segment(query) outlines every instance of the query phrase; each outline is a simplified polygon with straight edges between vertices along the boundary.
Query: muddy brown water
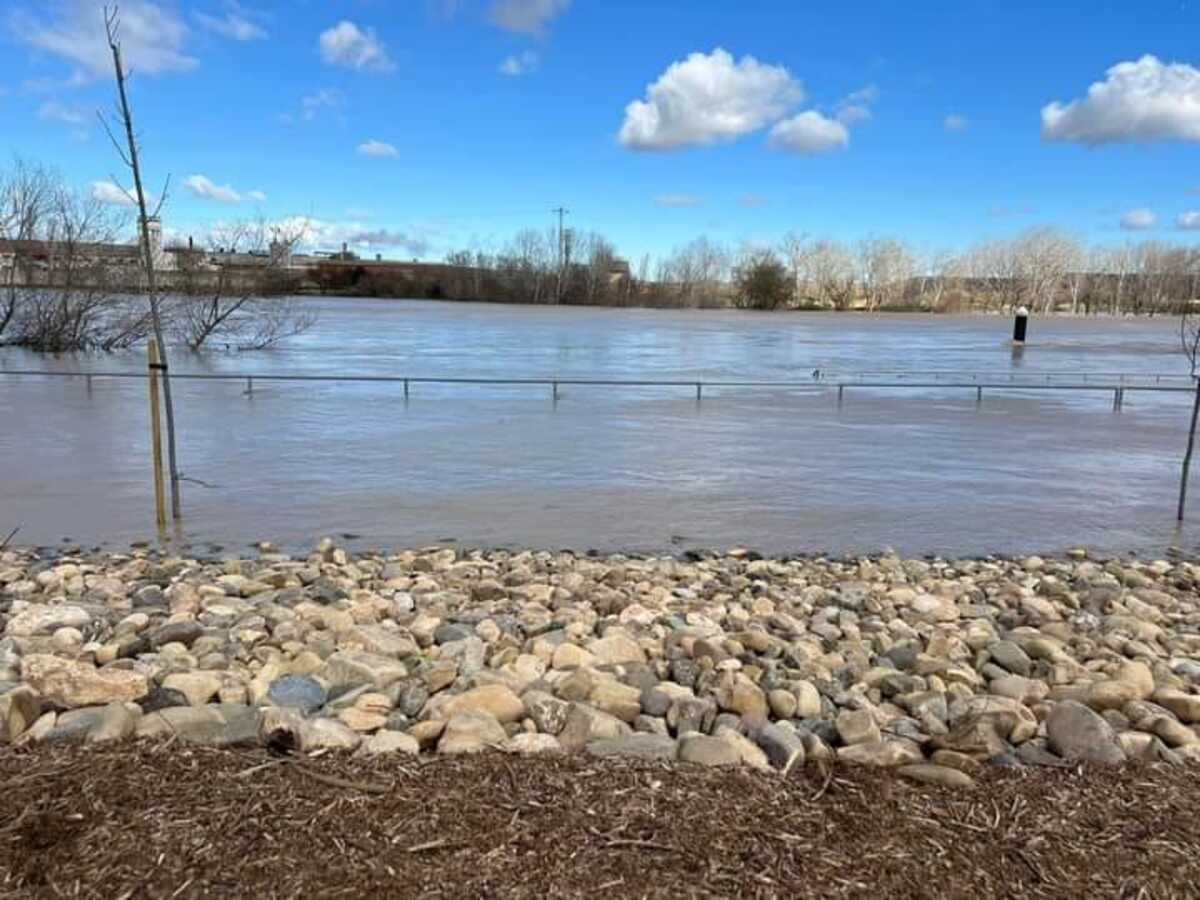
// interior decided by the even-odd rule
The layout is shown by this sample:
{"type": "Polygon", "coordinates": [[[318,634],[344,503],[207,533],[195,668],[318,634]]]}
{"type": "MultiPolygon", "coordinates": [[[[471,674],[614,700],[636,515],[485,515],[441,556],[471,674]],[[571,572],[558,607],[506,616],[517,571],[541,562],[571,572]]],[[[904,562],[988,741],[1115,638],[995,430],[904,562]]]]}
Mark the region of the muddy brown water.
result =
{"type": "MultiPolygon", "coordinates": [[[[298,551],[323,535],[353,534],[352,547],[384,547],[452,540],[464,545],[658,551],[745,544],[767,552],[869,552],[888,545],[906,553],[972,554],[1058,550],[1081,544],[1106,552],[1160,553],[1170,545],[1195,546],[1196,532],[1175,529],[1174,503],[1190,401],[1186,394],[1127,394],[1122,411],[1113,412],[1111,393],[988,391],[978,406],[973,391],[946,388],[891,391],[851,388],[839,408],[833,389],[707,388],[699,405],[691,387],[563,386],[556,405],[545,387],[415,385],[406,404],[400,384],[259,382],[247,396],[244,382],[178,381],[176,387],[182,471],[197,482],[185,483],[184,542],[232,547],[264,538],[298,551]]],[[[317,328],[279,350],[174,355],[175,372],[341,374],[469,377],[812,381],[811,375],[877,370],[982,372],[1001,377],[1073,379],[1069,373],[1185,374],[1173,320],[1033,320],[1027,349],[1017,356],[1006,343],[1012,322],[1000,317],[756,313],[557,308],[328,298],[307,301],[320,310],[317,328]]],[[[153,536],[146,384],[135,380],[72,379],[0,376],[0,533],[20,524],[20,543],[121,544],[153,536]]],[[[0,369],[142,371],[142,355],[44,357],[9,348],[0,350],[0,369]]]]}

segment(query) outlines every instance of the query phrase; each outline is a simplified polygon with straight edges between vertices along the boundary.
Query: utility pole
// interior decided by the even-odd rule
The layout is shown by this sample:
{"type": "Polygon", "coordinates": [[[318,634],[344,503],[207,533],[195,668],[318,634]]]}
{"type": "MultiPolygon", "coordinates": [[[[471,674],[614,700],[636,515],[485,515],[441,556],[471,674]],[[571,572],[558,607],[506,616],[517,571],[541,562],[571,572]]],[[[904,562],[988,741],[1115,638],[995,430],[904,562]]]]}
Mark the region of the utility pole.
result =
{"type": "Polygon", "coordinates": [[[565,247],[564,246],[564,216],[571,211],[561,206],[550,211],[558,215],[558,265],[560,272],[564,264],[565,247]]]}
{"type": "Polygon", "coordinates": [[[563,281],[565,261],[564,227],[563,223],[564,216],[571,211],[561,206],[550,211],[558,214],[558,263],[555,290],[555,303],[561,302],[563,291],[563,281]]]}

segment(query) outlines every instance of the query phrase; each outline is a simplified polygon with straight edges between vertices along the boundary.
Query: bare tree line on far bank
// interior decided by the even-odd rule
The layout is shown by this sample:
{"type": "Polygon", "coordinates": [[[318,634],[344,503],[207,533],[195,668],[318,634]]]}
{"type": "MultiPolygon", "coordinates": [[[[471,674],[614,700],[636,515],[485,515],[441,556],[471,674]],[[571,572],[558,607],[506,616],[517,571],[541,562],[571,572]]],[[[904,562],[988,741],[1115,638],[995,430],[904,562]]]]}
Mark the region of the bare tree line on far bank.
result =
{"type": "Polygon", "coordinates": [[[1057,228],[1033,228],[1011,238],[984,240],[959,253],[943,250],[921,252],[896,237],[870,237],[851,243],[790,233],[776,246],[752,245],[736,250],[702,236],[658,260],[646,255],[635,268],[619,257],[613,244],[600,234],[566,232],[560,250],[556,231],[523,230],[499,251],[459,250],[449,253],[435,274],[417,269],[329,267],[323,289],[370,295],[553,304],[709,308],[961,312],[1001,312],[1024,306],[1036,313],[1135,315],[1177,314],[1200,298],[1200,247],[1148,241],[1092,246],[1057,228]]]}
{"type": "MultiPolygon", "coordinates": [[[[18,160],[0,174],[0,345],[19,346],[42,352],[115,351],[137,346],[153,335],[153,320],[143,295],[147,287],[138,245],[123,242],[134,220],[127,207],[109,205],[88,192],[71,188],[52,170],[18,160]]],[[[299,228],[287,234],[278,227],[259,221],[226,226],[211,232],[204,247],[170,246],[157,250],[161,326],[171,342],[195,350],[218,344],[239,349],[262,349],[308,329],[316,321],[312,311],[286,298],[299,284],[283,265],[284,254],[300,239],[299,228]],[[227,258],[245,258],[245,265],[212,265],[211,254],[219,248],[227,258]]]]}

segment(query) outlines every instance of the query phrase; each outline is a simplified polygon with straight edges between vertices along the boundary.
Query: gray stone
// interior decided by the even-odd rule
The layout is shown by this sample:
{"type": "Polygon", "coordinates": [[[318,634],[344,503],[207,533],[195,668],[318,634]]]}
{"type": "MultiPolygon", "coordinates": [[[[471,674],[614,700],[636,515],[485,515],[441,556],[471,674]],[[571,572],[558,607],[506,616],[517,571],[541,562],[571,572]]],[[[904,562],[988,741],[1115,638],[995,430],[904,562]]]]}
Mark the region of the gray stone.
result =
{"type": "Polygon", "coordinates": [[[87,743],[103,743],[122,740],[130,737],[134,734],[139,716],[135,716],[125,704],[119,703],[112,703],[102,709],[97,720],[87,733],[86,737],[87,743]]]}
{"type": "Polygon", "coordinates": [[[508,738],[503,726],[490,714],[477,711],[470,711],[457,714],[447,720],[437,746],[438,752],[444,754],[458,754],[479,752],[490,749],[499,749],[504,745],[508,738]]]}
{"type": "Polygon", "coordinates": [[[640,697],[641,709],[647,715],[658,717],[665,717],[673,701],[670,695],[655,688],[642,690],[640,697]]]}
{"type": "Polygon", "coordinates": [[[433,637],[435,643],[439,645],[467,639],[476,635],[474,629],[465,625],[453,623],[442,623],[434,630],[433,637]]]}
{"type": "Polygon", "coordinates": [[[1002,640],[989,645],[988,651],[992,659],[999,665],[1011,673],[1028,677],[1032,667],[1032,662],[1030,658],[1022,648],[1012,641],[1002,640]]]}
{"type": "Polygon", "coordinates": [[[550,694],[539,690],[527,690],[521,697],[527,716],[532,719],[539,732],[557,736],[563,729],[566,723],[571,704],[556,698],[550,694]]]}
{"type": "Polygon", "coordinates": [[[179,691],[155,685],[146,696],[136,701],[144,713],[154,712],[165,708],[190,705],[187,697],[179,691]]]}
{"type": "Polygon", "coordinates": [[[1051,749],[1064,758],[1100,764],[1118,764],[1124,762],[1126,757],[1118,743],[1110,726],[1102,717],[1087,707],[1075,701],[1065,700],[1054,704],[1046,721],[1046,727],[1051,749]]]}
{"type": "Polygon", "coordinates": [[[613,756],[627,756],[648,759],[674,759],[677,752],[676,742],[668,736],[642,733],[637,733],[624,737],[597,740],[586,744],[586,751],[591,755],[600,757],[613,756]]]}
{"type": "Polygon", "coordinates": [[[805,752],[802,738],[796,733],[776,724],[768,724],[757,730],[754,736],[757,744],[765,753],[770,763],[776,768],[781,769],[803,765],[805,760],[805,752]]]}
{"type": "Polygon", "coordinates": [[[708,766],[726,766],[739,764],[742,760],[739,748],[732,743],[717,737],[698,734],[686,734],[679,741],[678,757],[680,761],[695,763],[708,766]]]}
{"type": "Polygon", "coordinates": [[[567,752],[577,752],[593,741],[628,736],[633,733],[631,727],[623,721],[611,715],[581,703],[573,703],[570,707],[562,731],[558,734],[559,742],[567,752]]]}
{"type": "Polygon", "coordinates": [[[164,625],[149,633],[147,638],[151,646],[156,649],[165,644],[178,642],[190,647],[204,632],[204,628],[196,621],[182,621],[164,625]]]}
{"type": "Polygon", "coordinates": [[[270,684],[265,699],[267,703],[273,706],[295,708],[306,714],[313,714],[325,704],[327,697],[326,689],[315,678],[305,675],[287,675],[276,679],[270,684]]]}

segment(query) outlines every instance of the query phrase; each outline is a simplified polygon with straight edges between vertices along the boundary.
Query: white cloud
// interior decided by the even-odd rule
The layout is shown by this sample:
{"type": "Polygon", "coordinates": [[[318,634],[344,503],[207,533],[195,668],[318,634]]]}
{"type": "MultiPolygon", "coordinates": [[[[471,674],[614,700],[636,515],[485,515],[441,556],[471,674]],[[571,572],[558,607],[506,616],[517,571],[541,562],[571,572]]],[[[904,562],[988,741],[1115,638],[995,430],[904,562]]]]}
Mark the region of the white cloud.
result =
{"type": "Polygon", "coordinates": [[[628,105],[618,139],[626,147],[638,150],[661,150],[730,140],[757,130],[783,115],[804,97],[801,85],[783,66],[764,65],[749,55],[736,62],[726,50],[717,48],[711,54],[693,53],[685,60],[672,63],[662,75],[648,87],[645,100],[635,100],[628,105]]]}
{"type": "Polygon", "coordinates": [[[44,103],[39,107],[37,115],[41,119],[61,122],[69,125],[80,126],[89,120],[87,114],[81,107],[69,107],[57,101],[50,100],[44,103]]]}
{"type": "Polygon", "coordinates": [[[967,118],[961,114],[951,113],[944,118],[943,124],[945,131],[953,133],[965,131],[969,127],[969,122],[967,118]]]}
{"type": "Polygon", "coordinates": [[[1126,230],[1146,230],[1155,227],[1157,220],[1157,216],[1153,211],[1146,208],[1137,208],[1123,214],[1120,219],[1120,227],[1126,230]]]}
{"type": "Polygon", "coordinates": [[[529,72],[536,68],[540,60],[538,53],[530,50],[517,55],[510,55],[500,64],[499,71],[503,74],[515,77],[529,72]]]}
{"type": "Polygon", "coordinates": [[[872,103],[879,97],[879,89],[877,85],[873,83],[869,83],[862,88],[849,94],[843,101],[844,104],[860,104],[864,105],[872,103]]]}
{"type": "Polygon", "coordinates": [[[372,139],[360,144],[357,149],[359,155],[371,157],[394,157],[398,156],[398,151],[394,146],[388,143],[372,139]]]}
{"type": "Polygon", "coordinates": [[[671,208],[678,208],[693,207],[701,205],[703,201],[702,198],[696,195],[675,193],[677,194],[665,194],[655,197],[655,205],[671,208]]]}
{"type": "Polygon", "coordinates": [[[1179,214],[1176,220],[1176,224],[1179,229],[1188,230],[1200,230],[1200,211],[1190,211],[1179,214]]]}
{"type": "Polygon", "coordinates": [[[776,124],[770,131],[769,142],[772,147],[797,153],[810,155],[829,152],[847,147],[849,143],[849,131],[844,123],[827,117],[814,110],[808,110],[776,124]]]}
{"type": "Polygon", "coordinates": [[[360,29],[356,24],[347,19],[320,34],[319,42],[321,57],[327,63],[362,71],[387,72],[394,71],[395,65],[383,43],[379,40],[373,28],[360,29]]]}
{"type": "Polygon", "coordinates": [[[184,180],[184,185],[197,197],[225,203],[239,203],[242,199],[241,195],[230,186],[221,186],[217,185],[204,175],[197,174],[190,176],[184,180]]]}
{"type": "Polygon", "coordinates": [[[321,89],[315,94],[303,97],[301,102],[302,112],[302,118],[306,121],[311,121],[315,119],[322,109],[332,109],[340,107],[343,101],[342,95],[336,89],[321,89]]]}
{"type": "Polygon", "coordinates": [[[1183,140],[1200,141],[1200,69],[1181,63],[1165,64],[1153,55],[1145,55],[1135,62],[1122,62],[1108,69],[1105,80],[1090,85],[1086,98],[1063,104],[1057,101],[1045,105],[1041,112],[1043,141],[1069,141],[1092,145],[1123,141],[1183,140]]]}
{"type": "Polygon", "coordinates": [[[549,22],[567,10],[571,0],[493,0],[489,9],[489,19],[500,27],[510,31],[538,36],[544,35],[549,22]]]}
{"type": "Polygon", "coordinates": [[[406,256],[422,257],[430,251],[429,239],[417,229],[403,230],[378,227],[372,228],[356,221],[336,222],[310,218],[292,217],[275,221],[272,225],[287,233],[301,235],[301,244],[308,249],[339,249],[343,243],[363,251],[377,252],[384,249],[402,250],[406,256]]]}
{"type": "MultiPolygon", "coordinates": [[[[80,67],[68,83],[81,84],[98,77],[111,77],[112,57],[104,34],[102,5],[94,0],[66,0],[54,6],[57,14],[47,20],[19,10],[9,18],[9,29],[20,42],[64,59],[80,67]]],[[[184,51],[188,29],[172,8],[149,0],[126,0],[120,4],[120,37],[125,65],[143,76],[193,70],[199,62],[184,51]]]]}
{"type": "Polygon", "coordinates": [[[246,193],[246,198],[256,202],[266,202],[267,196],[262,190],[253,190],[246,193]]]}
{"type": "Polygon", "coordinates": [[[836,117],[838,121],[847,126],[870,120],[872,116],[870,109],[865,106],[856,104],[847,104],[839,107],[836,117]]]}
{"type": "Polygon", "coordinates": [[[244,8],[235,0],[224,0],[225,13],[221,17],[199,12],[195,14],[197,21],[204,27],[216,33],[231,39],[243,42],[264,39],[268,36],[266,30],[254,20],[258,15],[244,8]]]}
{"type": "Polygon", "coordinates": [[[93,199],[106,204],[127,207],[136,206],[136,200],[132,191],[128,191],[109,181],[91,182],[90,192],[93,199]]]}

